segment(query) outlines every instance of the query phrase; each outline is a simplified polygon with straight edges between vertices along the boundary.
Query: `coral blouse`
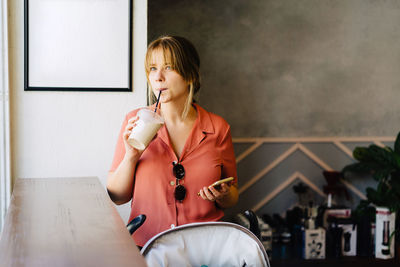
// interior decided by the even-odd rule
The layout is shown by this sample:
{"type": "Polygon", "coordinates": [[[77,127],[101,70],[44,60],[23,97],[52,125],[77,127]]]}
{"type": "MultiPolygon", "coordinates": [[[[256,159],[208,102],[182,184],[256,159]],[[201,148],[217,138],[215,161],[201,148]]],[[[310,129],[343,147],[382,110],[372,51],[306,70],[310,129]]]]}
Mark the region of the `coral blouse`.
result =
{"type": "MultiPolygon", "coordinates": [[[[180,159],[175,153],[170,142],[166,126],[161,127],[156,136],[141,156],[137,164],[134,178],[133,198],[131,204],[131,211],[129,221],[141,214],[145,214],[147,218],[145,222],[133,235],[136,245],[143,246],[152,237],[160,232],[175,226],[193,222],[216,221],[221,219],[224,214],[223,210],[216,206],[214,202],[202,199],[197,193],[205,186],[209,185],[222,178],[235,177],[234,183],[237,183],[236,165],[229,124],[221,117],[206,111],[197,104],[193,104],[197,112],[197,117],[190,134],[185,144],[180,159]],[[186,197],[182,202],[175,200],[174,193],[176,179],[173,173],[173,161],[182,164],[185,170],[185,178],[179,182],[186,187],[186,197]]],[[[122,134],[129,119],[137,114],[138,109],[126,114],[119,136],[112,165],[110,171],[115,171],[124,157],[125,151],[122,134]]]]}

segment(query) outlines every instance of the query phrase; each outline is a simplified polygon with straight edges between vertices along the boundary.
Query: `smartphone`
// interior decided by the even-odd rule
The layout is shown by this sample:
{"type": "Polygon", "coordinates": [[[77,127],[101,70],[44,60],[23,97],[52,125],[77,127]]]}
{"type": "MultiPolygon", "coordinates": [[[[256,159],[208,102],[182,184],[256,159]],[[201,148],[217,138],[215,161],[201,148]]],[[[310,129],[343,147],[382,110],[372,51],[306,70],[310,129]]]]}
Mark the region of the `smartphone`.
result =
{"type": "Polygon", "coordinates": [[[231,181],[235,179],[233,177],[229,177],[229,178],[222,179],[210,185],[209,187],[213,187],[223,184],[221,183],[226,183],[231,181]]]}
{"type": "MultiPolygon", "coordinates": [[[[213,186],[214,187],[221,185],[223,183],[229,182],[235,179],[233,177],[229,177],[229,178],[222,179],[208,186],[211,187],[213,186]]],[[[200,196],[200,192],[196,193],[199,195],[197,196],[200,196]]]]}

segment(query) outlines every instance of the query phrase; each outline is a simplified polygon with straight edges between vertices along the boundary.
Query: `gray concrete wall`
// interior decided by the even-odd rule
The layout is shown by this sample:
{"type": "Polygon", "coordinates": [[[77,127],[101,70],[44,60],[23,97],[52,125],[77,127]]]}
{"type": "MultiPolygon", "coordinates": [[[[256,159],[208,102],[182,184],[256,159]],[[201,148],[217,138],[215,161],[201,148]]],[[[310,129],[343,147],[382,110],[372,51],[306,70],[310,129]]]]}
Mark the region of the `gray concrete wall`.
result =
{"type": "Polygon", "coordinates": [[[359,0],[237,0],[223,1],[203,0],[199,1],[187,0],[153,0],[148,2],[148,35],[150,41],[162,34],[175,34],[185,36],[195,44],[199,51],[202,62],[201,68],[203,82],[199,102],[207,109],[224,117],[231,124],[233,137],[248,137],[353,136],[395,136],[400,129],[400,27],[400,1],[394,0],[377,1],[359,0]]]}

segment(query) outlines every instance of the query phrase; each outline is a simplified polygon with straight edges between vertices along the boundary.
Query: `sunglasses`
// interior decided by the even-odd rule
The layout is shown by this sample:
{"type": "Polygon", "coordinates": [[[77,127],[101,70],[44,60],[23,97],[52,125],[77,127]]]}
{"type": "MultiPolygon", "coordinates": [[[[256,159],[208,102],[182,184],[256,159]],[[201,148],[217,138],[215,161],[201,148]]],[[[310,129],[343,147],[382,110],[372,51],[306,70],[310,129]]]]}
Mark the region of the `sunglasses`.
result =
{"type": "Polygon", "coordinates": [[[173,162],[173,173],[176,178],[176,184],[174,192],[175,199],[181,202],[183,201],[186,195],[186,188],[178,182],[184,178],[185,174],[185,170],[183,166],[179,163],[173,162]]]}

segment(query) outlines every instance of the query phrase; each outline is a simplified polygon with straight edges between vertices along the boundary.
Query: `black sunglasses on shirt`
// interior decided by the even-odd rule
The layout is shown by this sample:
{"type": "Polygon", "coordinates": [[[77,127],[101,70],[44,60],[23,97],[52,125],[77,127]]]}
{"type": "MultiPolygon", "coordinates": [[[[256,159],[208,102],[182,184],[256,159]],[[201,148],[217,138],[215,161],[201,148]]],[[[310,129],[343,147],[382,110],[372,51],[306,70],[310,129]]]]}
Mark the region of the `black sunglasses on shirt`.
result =
{"type": "Polygon", "coordinates": [[[183,179],[185,175],[185,171],[184,166],[179,163],[173,162],[173,173],[176,178],[176,184],[174,192],[175,199],[181,202],[183,201],[186,195],[186,188],[178,182],[183,179]]]}

